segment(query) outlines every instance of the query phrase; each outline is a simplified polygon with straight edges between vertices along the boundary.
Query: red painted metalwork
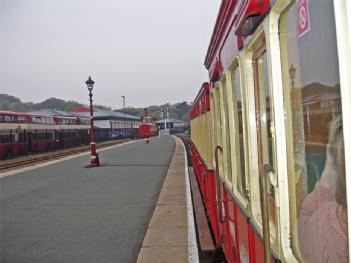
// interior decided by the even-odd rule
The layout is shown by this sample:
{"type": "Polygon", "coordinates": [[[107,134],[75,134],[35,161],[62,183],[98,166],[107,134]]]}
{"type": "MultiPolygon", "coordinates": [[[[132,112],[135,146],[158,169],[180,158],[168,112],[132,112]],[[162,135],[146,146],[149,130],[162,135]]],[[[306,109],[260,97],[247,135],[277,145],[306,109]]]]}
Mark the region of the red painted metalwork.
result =
{"type": "Polygon", "coordinates": [[[226,52],[226,56],[234,57],[238,51],[242,49],[244,45],[244,37],[245,37],[253,33],[268,11],[270,7],[270,0],[222,0],[222,2],[211,39],[207,52],[204,64],[209,71],[210,80],[213,81],[217,80],[222,73],[223,67],[221,69],[222,53],[222,48],[227,41],[233,27],[235,33],[238,37],[237,42],[238,50],[230,50],[230,53],[226,52]]]}
{"type": "Polygon", "coordinates": [[[73,108],[69,111],[74,112],[81,112],[79,113],[84,112],[90,112],[90,109],[86,107],[77,107],[73,108]]]}
{"type": "Polygon", "coordinates": [[[254,226],[241,208],[233,198],[230,192],[222,181],[219,182],[219,193],[220,205],[218,205],[217,195],[216,191],[219,178],[216,175],[214,171],[208,169],[194,144],[191,144],[191,150],[192,162],[204,203],[208,219],[210,223],[215,240],[215,245],[221,245],[226,256],[228,262],[264,262],[263,244],[261,238],[257,233],[254,226]]]}
{"type": "MultiPolygon", "coordinates": [[[[96,146],[94,140],[94,134],[93,115],[93,105],[92,94],[91,90],[89,90],[89,94],[90,100],[89,98],[90,104],[90,127],[91,125],[90,133],[91,137],[90,138],[91,154],[90,165],[92,167],[96,167],[100,166],[99,164],[99,160],[96,151],[96,146]]],[[[90,77],[89,78],[90,80],[90,77]]]]}
{"type": "Polygon", "coordinates": [[[214,59],[218,53],[218,49],[220,48],[226,33],[229,30],[228,26],[232,23],[229,21],[233,20],[234,17],[232,17],[237,1],[235,0],[222,0],[221,6],[219,12],[211,39],[209,47],[207,53],[205,61],[206,68],[209,68],[209,66],[214,59]]]}
{"type": "Polygon", "coordinates": [[[140,138],[147,138],[155,136],[158,136],[159,132],[158,126],[156,125],[151,124],[147,123],[142,123],[144,124],[139,125],[139,134],[140,138]]]}
{"type": "Polygon", "coordinates": [[[235,23],[235,31],[237,35],[243,36],[247,36],[253,33],[266,14],[269,10],[270,4],[270,0],[242,0],[239,4],[237,9],[235,23]]]}
{"type": "Polygon", "coordinates": [[[239,50],[242,50],[244,46],[244,37],[240,36],[238,36],[237,39],[237,45],[239,50]]]}
{"type": "Polygon", "coordinates": [[[216,58],[215,62],[209,70],[209,76],[211,81],[217,81],[222,74],[223,70],[223,66],[221,62],[220,58],[216,58]]]}
{"type": "Polygon", "coordinates": [[[210,110],[210,106],[209,87],[210,87],[209,83],[205,82],[206,83],[203,83],[194,101],[192,108],[190,112],[190,119],[193,119],[210,110]]]}

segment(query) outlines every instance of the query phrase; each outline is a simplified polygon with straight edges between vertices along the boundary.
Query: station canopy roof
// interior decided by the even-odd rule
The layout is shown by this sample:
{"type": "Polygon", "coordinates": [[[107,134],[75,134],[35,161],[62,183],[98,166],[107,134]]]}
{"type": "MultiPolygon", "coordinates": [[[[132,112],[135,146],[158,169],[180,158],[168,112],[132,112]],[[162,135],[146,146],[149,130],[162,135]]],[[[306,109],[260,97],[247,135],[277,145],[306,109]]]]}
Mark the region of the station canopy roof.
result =
{"type": "Polygon", "coordinates": [[[184,121],[171,118],[163,118],[165,119],[160,119],[155,122],[156,124],[161,123],[167,122],[168,123],[185,123],[184,121]]]}
{"type": "MultiPolygon", "coordinates": [[[[109,119],[120,120],[124,120],[124,117],[126,120],[133,121],[137,121],[141,122],[141,121],[140,117],[132,115],[114,111],[108,111],[104,110],[94,109],[94,119],[99,120],[105,120],[109,119]]],[[[90,116],[90,112],[77,112],[73,113],[76,114],[79,116],[89,117],[90,116]]]]}
{"type": "MultiPolygon", "coordinates": [[[[99,120],[124,120],[124,116],[125,116],[125,120],[132,121],[137,121],[141,122],[141,121],[140,117],[135,116],[128,114],[124,114],[120,112],[110,111],[95,109],[94,110],[94,119],[99,120]]],[[[58,110],[47,109],[43,109],[39,111],[33,111],[29,113],[34,114],[52,116],[73,117],[90,117],[90,111],[84,112],[69,112],[58,110]]]]}
{"type": "Polygon", "coordinates": [[[51,109],[42,109],[38,111],[33,111],[28,113],[32,114],[45,115],[49,116],[53,116],[70,117],[80,117],[82,116],[78,114],[73,112],[68,112],[59,110],[51,109]]]}

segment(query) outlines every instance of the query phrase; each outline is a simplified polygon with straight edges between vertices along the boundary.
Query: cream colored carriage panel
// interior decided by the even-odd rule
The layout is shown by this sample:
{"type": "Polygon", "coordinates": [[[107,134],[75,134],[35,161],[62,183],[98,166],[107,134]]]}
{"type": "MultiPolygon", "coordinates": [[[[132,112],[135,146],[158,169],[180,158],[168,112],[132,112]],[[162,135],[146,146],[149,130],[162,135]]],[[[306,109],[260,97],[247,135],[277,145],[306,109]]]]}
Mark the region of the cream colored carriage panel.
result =
{"type": "Polygon", "coordinates": [[[207,165],[206,147],[206,141],[207,133],[205,127],[205,115],[204,112],[201,116],[201,123],[202,139],[202,147],[201,151],[202,150],[201,154],[205,164],[207,165]]]}
{"type": "Polygon", "coordinates": [[[206,165],[207,167],[209,162],[207,151],[208,153],[208,130],[206,128],[206,113],[203,113],[202,116],[201,128],[203,133],[203,158],[206,165]]]}
{"type": "Polygon", "coordinates": [[[213,170],[212,159],[213,161],[213,137],[212,130],[213,132],[212,123],[212,113],[211,111],[207,111],[205,114],[205,119],[206,119],[205,123],[205,127],[207,135],[206,146],[207,163],[208,169],[213,170]]]}
{"type": "Polygon", "coordinates": [[[192,120],[191,121],[191,139],[205,164],[208,166],[212,167],[212,160],[209,156],[209,152],[212,148],[210,135],[211,135],[209,128],[212,126],[208,126],[207,122],[212,120],[211,119],[207,120],[211,113],[210,112],[206,112],[192,120]]]}
{"type": "Polygon", "coordinates": [[[197,148],[198,142],[197,144],[198,137],[198,133],[197,122],[196,118],[191,120],[191,140],[196,148],[197,148]]]}
{"type": "Polygon", "coordinates": [[[206,147],[206,141],[207,133],[205,127],[205,114],[202,114],[201,117],[200,122],[202,135],[201,150],[201,155],[205,163],[206,164],[207,164],[206,147]]]}

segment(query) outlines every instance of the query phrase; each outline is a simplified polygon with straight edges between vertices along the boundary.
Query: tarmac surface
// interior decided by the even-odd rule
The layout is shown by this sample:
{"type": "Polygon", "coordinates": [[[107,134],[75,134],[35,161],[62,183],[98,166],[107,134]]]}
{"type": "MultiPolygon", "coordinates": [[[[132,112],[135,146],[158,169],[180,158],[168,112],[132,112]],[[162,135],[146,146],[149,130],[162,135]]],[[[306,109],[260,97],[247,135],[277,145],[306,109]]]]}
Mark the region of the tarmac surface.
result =
{"type": "Polygon", "coordinates": [[[150,139],[150,144],[145,144],[145,141],[138,141],[99,152],[101,167],[97,168],[85,168],[89,161],[90,156],[86,155],[36,169],[8,176],[0,179],[0,196],[1,200],[0,215],[0,262],[33,262],[37,263],[58,262],[73,263],[84,262],[135,262],[156,204],[165,176],[172,158],[175,146],[174,139],[168,135],[150,139]]]}

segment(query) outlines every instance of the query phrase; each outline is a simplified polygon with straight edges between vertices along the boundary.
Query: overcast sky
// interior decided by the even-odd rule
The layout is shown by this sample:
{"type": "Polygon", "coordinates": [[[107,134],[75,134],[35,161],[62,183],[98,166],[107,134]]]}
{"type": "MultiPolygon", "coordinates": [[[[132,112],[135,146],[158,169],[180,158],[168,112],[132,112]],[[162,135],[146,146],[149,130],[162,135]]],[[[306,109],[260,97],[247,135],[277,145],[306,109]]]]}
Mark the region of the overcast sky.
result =
{"type": "Polygon", "coordinates": [[[6,93],[20,98],[24,101],[40,102],[50,97],[60,98],[66,100],[74,100],[84,103],[89,102],[85,82],[90,74],[95,82],[94,91],[94,102],[121,109],[122,101],[121,95],[126,95],[126,105],[136,107],[162,104],[168,102],[173,103],[193,100],[203,82],[207,80],[208,76],[203,63],[221,1],[216,0],[50,0],[0,0],[0,93],[6,93]]]}

